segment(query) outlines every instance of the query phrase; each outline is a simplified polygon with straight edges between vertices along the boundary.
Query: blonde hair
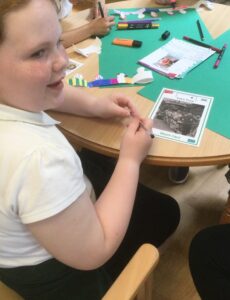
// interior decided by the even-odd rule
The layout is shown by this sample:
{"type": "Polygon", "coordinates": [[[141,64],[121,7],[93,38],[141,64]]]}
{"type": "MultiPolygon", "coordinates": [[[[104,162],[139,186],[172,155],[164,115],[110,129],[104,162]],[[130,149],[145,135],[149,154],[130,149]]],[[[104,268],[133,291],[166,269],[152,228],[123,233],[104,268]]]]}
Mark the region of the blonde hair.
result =
{"type": "MultiPolygon", "coordinates": [[[[22,9],[22,8],[27,6],[32,0],[0,0],[0,44],[4,41],[5,37],[5,19],[9,13],[14,12],[14,11],[22,9]]],[[[55,6],[57,10],[57,8],[56,1],[54,0],[46,0],[52,2],[55,6]]]]}

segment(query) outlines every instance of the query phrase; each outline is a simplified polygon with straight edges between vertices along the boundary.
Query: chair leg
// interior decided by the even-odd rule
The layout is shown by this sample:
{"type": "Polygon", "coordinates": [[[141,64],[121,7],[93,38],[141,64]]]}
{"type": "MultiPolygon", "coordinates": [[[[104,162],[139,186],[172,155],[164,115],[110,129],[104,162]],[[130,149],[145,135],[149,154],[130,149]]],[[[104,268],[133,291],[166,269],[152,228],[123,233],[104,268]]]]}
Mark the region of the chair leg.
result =
{"type": "Polygon", "coordinates": [[[223,212],[222,213],[220,220],[220,224],[223,224],[230,223],[230,192],[229,190],[229,194],[226,206],[225,207],[223,212]]]}

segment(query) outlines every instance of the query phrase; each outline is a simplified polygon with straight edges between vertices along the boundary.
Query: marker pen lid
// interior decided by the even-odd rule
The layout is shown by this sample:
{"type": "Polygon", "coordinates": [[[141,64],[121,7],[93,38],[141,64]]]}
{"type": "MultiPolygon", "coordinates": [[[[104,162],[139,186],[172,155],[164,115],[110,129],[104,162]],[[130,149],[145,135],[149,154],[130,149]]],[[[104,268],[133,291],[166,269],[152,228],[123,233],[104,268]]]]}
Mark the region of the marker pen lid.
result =
{"type": "Polygon", "coordinates": [[[127,23],[123,23],[121,24],[117,24],[117,28],[120,29],[127,29],[128,28],[128,24],[127,23]]]}
{"type": "Polygon", "coordinates": [[[133,39],[133,43],[132,46],[135,47],[141,47],[142,43],[142,41],[134,40],[133,39]]]}

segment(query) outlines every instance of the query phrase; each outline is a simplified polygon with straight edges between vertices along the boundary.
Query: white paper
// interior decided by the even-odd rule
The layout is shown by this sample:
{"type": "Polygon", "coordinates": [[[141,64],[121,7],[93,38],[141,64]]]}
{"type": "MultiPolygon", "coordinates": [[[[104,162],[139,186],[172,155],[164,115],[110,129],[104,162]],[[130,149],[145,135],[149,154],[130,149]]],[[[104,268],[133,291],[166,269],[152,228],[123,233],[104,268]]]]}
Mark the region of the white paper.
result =
{"type": "Polygon", "coordinates": [[[85,57],[87,57],[91,54],[93,53],[100,54],[101,52],[101,45],[102,45],[101,41],[97,36],[93,43],[89,46],[84,48],[78,48],[75,46],[74,45],[74,50],[75,52],[80,54],[85,57]]]}
{"type": "Polygon", "coordinates": [[[202,95],[164,88],[163,88],[152,111],[150,113],[150,118],[153,119],[153,132],[155,136],[195,146],[199,146],[200,141],[204,130],[213,101],[213,97],[202,95]]]}
{"type": "Polygon", "coordinates": [[[67,76],[71,74],[73,72],[80,68],[82,65],[83,67],[83,63],[77,61],[72,59],[69,59],[69,62],[67,67],[65,71],[65,75],[67,76]]]}
{"type": "Polygon", "coordinates": [[[173,38],[171,41],[140,60],[139,59],[139,63],[170,78],[183,78],[187,72],[202,62],[216,52],[213,50],[184,41],[173,38]]]}

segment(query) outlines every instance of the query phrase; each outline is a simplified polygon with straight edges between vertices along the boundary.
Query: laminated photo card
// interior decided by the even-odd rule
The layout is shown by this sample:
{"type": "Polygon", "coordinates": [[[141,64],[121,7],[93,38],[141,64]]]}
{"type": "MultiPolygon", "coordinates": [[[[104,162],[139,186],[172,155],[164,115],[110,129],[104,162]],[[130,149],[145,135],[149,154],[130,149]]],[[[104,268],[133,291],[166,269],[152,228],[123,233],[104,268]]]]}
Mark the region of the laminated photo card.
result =
{"type": "Polygon", "coordinates": [[[149,116],[153,119],[153,134],[158,137],[183,143],[195,146],[199,146],[200,141],[206,124],[213,100],[213,97],[202,95],[164,88],[163,88],[149,116]]]}

